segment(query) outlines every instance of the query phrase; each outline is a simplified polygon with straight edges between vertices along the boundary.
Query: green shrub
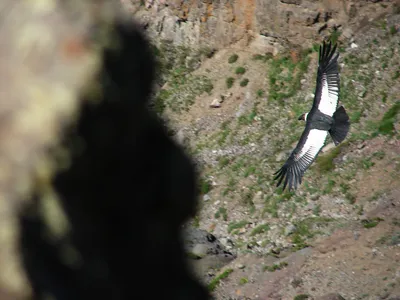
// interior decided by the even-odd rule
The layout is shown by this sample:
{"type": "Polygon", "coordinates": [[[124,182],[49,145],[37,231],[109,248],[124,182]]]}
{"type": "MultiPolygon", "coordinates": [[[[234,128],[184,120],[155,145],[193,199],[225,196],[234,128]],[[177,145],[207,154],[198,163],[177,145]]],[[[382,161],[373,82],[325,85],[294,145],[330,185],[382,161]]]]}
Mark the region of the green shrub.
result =
{"type": "Polygon", "coordinates": [[[214,291],[215,289],[219,284],[221,280],[226,278],[230,275],[229,274],[233,272],[233,269],[227,269],[222,273],[214,278],[208,285],[208,290],[210,291],[214,291]]]}
{"type": "Polygon", "coordinates": [[[288,266],[288,263],[286,262],[280,262],[279,264],[275,264],[271,266],[264,266],[264,271],[274,272],[274,271],[283,269],[284,267],[288,266]]]}
{"type": "Polygon", "coordinates": [[[376,218],[375,218],[368,220],[369,219],[365,220],[362,221],[364,228],[368,228],[367,229],[375,227],[382,221],[384,221],[384,219],[378,217],[376,218]]]}
{"type": "Polygon", "coordinates": [[[155,98],[153,102],[153,107],[156,113],[158,114],[162,114],[164,111],[166,107],[166,105],[165,103],[171,93],[167,90],[161,90],[155,98]]]}
{"type": "Polygon", "coordinates": [[[229,62],[230,64],[236,62],[238,58],[238,55],[236,54],[234,54],[230,56],[228,60],[228,64],[229,62]]]}
{"type": "Polygon", "coordinates": [[[226,84],[228,89],[232,87],[234,83],[235,79],[232,77],[228,77],[226,80],[226,84]]]}
{"type": "Polygon", "coordinates": [[[244,79],[240,82],[240,86],[243,87],[247,86],[247,85],[249,81],[249,80],[250,79],[246,78],[244,79]]]}
{"type": "Polygon", "coordinates": [[[243,67],[237,67],[235,71],[235,74],[240,74],[241,75],[245,73],[246,71],[247,70],[243,67]]]}
{"type": "Polygon", "coordinates": [[[246,226],[249,222],[245,220],[244,220],[237,222],[233,222],[228,225],[228,233],[230,233],[234,230],[236,229],[240,229],[246,226]]]}
{"type": "Polygon", "coordinates": [[[267,232],[270,228],[268,224],[262,224],[253,229],[250,235],[251,236],[252,236],[262,233],[267,232]]]}
{"type": "Polygon", "coordinates": [[[382,119],[379,124],[378,131],[381,134],[388,135],[392,135],[394,131],[394,124],[396,116],[400,111],[400,101],[397,101],[384,115],[382,119]]]}
{"type": "Polygon", "coordinates": [[[222,216],[223,220],[226,221],[227,221],[227,212],[226,208],[222,207],[220,207],[218,211],[214,214],[214,217],[217,219],[222,216]]]}
{"type": "Polygon", "coordinates": [[[200,181],[200,191],[202,195],[206,194],[212,189],[212,185],[210,181],[203,178],[201,178],[200,181]]]}

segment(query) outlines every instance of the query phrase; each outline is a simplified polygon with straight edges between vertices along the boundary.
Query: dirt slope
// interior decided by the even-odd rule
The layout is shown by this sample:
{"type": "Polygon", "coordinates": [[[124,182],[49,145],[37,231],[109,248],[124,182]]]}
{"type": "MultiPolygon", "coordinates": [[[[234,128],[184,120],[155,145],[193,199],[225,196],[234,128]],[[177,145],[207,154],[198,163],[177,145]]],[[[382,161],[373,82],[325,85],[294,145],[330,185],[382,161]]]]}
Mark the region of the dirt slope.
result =
{"type": "Polygon", "coordinates": [[[239,296],[255,299],[293,299],[296,295],[305,294],[315,298],[331,293],[339,293],[346,299],[387,299],[400,296],[400,225],[399,220],[400,190],[395,190],[388,196],[383,198],[377,202],[377,208],[368,214],[369,218],[378,217],[385,219],[373,228],[366,228],[357,222],[351,222],[344,227],[336,230],[332,235],[317,242],[312,247],[303,249],[275,262],[268,262],[266,258],[253,255],[245,255],[232,264],[225,267],[235,269],[225,281],[219,287],[216,292],[219,299],[232,299],[239,296]],[[264,271],[266,265],[278,264],[283,261],[289,264],[282,269],[272,272],[264,271]],[[249,282],[243,285],[239,284],[246,278],[249,282]],[[243,269],[237,268],[240,264],[245,265],[243,269]]]}

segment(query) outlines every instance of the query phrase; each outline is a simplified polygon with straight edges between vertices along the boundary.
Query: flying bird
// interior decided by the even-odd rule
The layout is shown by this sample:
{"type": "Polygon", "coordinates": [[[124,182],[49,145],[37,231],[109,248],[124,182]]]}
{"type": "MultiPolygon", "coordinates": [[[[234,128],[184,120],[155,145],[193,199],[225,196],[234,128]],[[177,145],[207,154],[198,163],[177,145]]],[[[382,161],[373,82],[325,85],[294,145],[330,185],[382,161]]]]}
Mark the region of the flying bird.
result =
{"type": "Polygon", "coordinates": [[[319,50],[319,57],[316,84],[316,91],[311,110],[307,113],[302,114],[298,119],[306,122],[305,128],[297,145],[281,168],[276,172],[274,180],[278,180],[277,187],[283,182],[283,190],[288,186],[289,191],[294,190],[301,184],[303,175],[314,161],[325,143],[327,137],[329,133],[336,146],[344,140],[348,133],[350,125],[349,118],[343,106],[337,108],[339,95],[340,83],[338,67],[338,61],[339,53],[335,54],[337,43],[333,47],[330,41],[327,45],[324,41],[319,50]]]}

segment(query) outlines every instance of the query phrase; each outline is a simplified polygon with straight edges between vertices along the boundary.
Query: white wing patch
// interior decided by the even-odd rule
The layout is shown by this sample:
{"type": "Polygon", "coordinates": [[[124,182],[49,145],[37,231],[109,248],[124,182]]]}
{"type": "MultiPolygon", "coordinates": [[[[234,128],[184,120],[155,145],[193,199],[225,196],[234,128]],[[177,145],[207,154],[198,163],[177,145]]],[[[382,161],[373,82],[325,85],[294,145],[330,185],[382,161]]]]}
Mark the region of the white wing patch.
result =
{"type": "Polygon", "coordinates": [[[330,75],[324,74],[323,73],[321,81],[322,85],[321,99],[318,108],[321,112],[327,115],[332,116],[335,111],[336,111],[338,100],[338,95],[339,89],[336,82],[329,84],[330,79],[329,76],[333,77],[332,79],[336,78],[338,76],[335,74],[330,75]]]}
{"type": "Polygon", "coordinates": [[[310,165],[313,160],[323,146],[325,142],[328,133],[326,130],[312,129],[309,133],[306,141],[300,152],[294,157],[295,161],[300,161],[300,163],[306,163],[306,165],[310,165]]]}

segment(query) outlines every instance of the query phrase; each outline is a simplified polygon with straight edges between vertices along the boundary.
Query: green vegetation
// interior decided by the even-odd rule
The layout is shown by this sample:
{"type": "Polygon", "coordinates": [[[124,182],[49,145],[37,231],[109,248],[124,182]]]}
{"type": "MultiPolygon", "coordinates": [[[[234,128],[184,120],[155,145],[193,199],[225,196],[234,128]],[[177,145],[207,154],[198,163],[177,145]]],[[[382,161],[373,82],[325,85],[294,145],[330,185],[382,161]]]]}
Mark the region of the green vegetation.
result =
{"type": "Polygon", "coordinates": [[[234,54],[230,56],[228,60],[228,64],[229,63],[231,64],[236,62],[238,58],[238,55],[236,54],[234,54]]]}
{"type": "Polygon", "coordinates": [[[359,215],[363,215],[364,213],[364,209],[363,205],[360,205],[358,208],[357,214],[359,215]]]}
{"type": "Polygon", "coordinates": [[[318,204],[313,208],[313,213],[315,216],[319,216],[321,211],[321,206],[322,205],[318,204]]]}
{"type": "Polygon", "coordinates": [[[233,192],[236,187],[236,181],[235,179],[231,177],[228,182],[227,188],[223,191],[223,195],[225,196],[231,192],[233,192]]]}
{"type": "Polygon", "coordinates": [[[192,225],[197,228],[200,226],[200,219],[199,215],[197,215],[193,218],[193,222],[192,225]]]}
{"type": "Polygon", "coordinates": [[[217,276],[212,280],[211,281],[208,285],[208,290],[210,291],[214,291],[217,286],[218,286],[221,280],[226,278],[230,275],[229,274],[233,272],[233,269],[226,269],[224,272],[217,276]]]}
{"type": "Polygon", "coordinates": [[[356,197],[350,192],[350,188],[349,184],[345,183],[341,183],[340,185],[340,189],[342,193],[343,193],[350,204],[354,204],[355,202],[356,197]]]}
{"type": "Polygon", "coordinates": [[[209,180],[202,178],[200,178],[200,190],[201,194],[207,194],[212,188],[211,180],[210,182],[209,180]]]}
{"type": "MultiPolygon", "coordinates": [[[[357,122],[360,120],[356,120],[361,117],[362,109],[360,106],[360,102],[357,97],[357,94],[355,84],[350,80],[351,81],[341,83],[340,96],[341,100],[342,98],[345,104],[346,102],[346,109],[348,109],[350,113],[351,121],[350,119],[351,123],[353,121],[357,122]],[[361,114],[359,116],[355,113],[358,112],[361,114]]],[[[356,65],[358,66],[358,62],[356,65]]]]}
{"type": "Polygon", "coordinates": [[[314,237],[317,234],[321,234],[320,228],[328,225],[334,219],[323,217],[310,217],[297,222],[294,224],[296,229],[292,235],[292,242],[295,246],[291,250],[296,251],[306,247],[309,247],[305,239],[314,237]]]}
{"type": "Polygon", "coordinates": [[[272,265],[273,266],[264,266],[264,271],[274,272],[274,271],[283,269],[284,267],[288,266],[288,263],[286,262],[280,262],[280,263],[272,265]]]}
{"type": "Polygon", "coordinates": [[[325,173],[330,171],[334,169],[335,167],[334,160],[341,152],[341,148],[343,147],[344,143],[340,144],[331,150],[327,153],[321,154],[317,157],[316,162],[317,165],[320,171],[320,172],[325,173]]]}
{"type": "Polygon", "coordinates": [[[268,224],[261,224],[254,228],[250,234],[250,236],[253,236],[258,234],[267,232],[270,229],[268,224]]]}
{"type": "Polygon", "coordinates": [[[182,69],[175,69],[170,74],[169,84],[167,89],[160,91],[155,100],[157,111],[162,113],[167,105],[173,112],[179,112],[186,111],[194,102],[195,98],[205,92],[210,94],[213,88],[213,85],[210,79],[203,75],[196,76],[188,74],[184,75],[185,71],[182,69]]]}
{"type": "Polygon", "coordinates": [[[351,124],[358,123],[360,120],[362,113],[361,111],[357,111],[353,112],[350,116],[350,120],[351,124]]]}
{"type": "Polygon", "coordinates": [[[400,232],[397,232],[393,234],[390,238],[389,245],[399,245],[400,243],[400,232]]]}
{"type": "Polygon", "coordinates": [[[376,244],[381,245],[395,246],[400,244],[400,231],[396,231],[398,232],[391,233],[382,237],[376,241],[376,244]]]}
{"type": "Polygon", "coordinates": [[[241,75],[245,73],[246,71],[247,70],[243,67],[237,67],[235,70],[235,74],[241,75]]]}
{"type": "Polygon", "coordinates": [[[262,89],[258,89],[260,90],[257,90],[256,95],[257,93],[257,97],[261,98],[265,93],[266,92],[262,89]]]}
{"type": "Polygon", "coordinates": [[[247,85],[249,81],[249,79],[248,78],[244,78],[240,83],[240,86],[243,87],[247,86],[247,85]]]}
{"type": "Polygon", "coordinates": [[[325,195],[326,194],[327,194],[331,193],[333,189],[336,184],[336,181],[332,180],[333,179],[328,179],[328,180],[327,184],[322,193],[325,195]]]}
{"type": "Polygon", "coordinates": [[[371,161],[371,158],[365,158],[361,161],[362,165],[362,168],[367,170],[372,167],[375,163],[371,161]]]}
{"type": "Polygon", "coordinates": [[[256,60],[260,61],[265,62],[273,58],[273,57],[272,53],[267,53],[265,55],[257,54],[256,54],[252,56],[252,60],[256,60]]]}
{"type": "Polygon", "coordinates": [[[248,166],[244,172],[243,177],[246,178],[250,175],[254,174],[256,170],[256,166],[250,165],[252,166],[248,166]]]}
{"type": "Polygon", "coordinates": [[[231,233],[233,230],[242,228],[246,226],[249,222],[245,220],[244,220],[237,222],[233,222],[228,225],[228,233],[231,233]]]}
{"type": "Polygon", "coordinates": [[[397,115],[400,111],[400,101],[397,101],[384,115],[379,124],[378,131],[380,134],[387,135],[393,135],[394,131],[394,125],[395,119],[397,115]]]}
{"type": "Polygon", "coordinates": [[[387,93],[386,92],[382,92],[381,94],[382,96],[381,101],[382,99],[382,103],[386,103],[387,101],[387,93]]]}
{"type": "Polygon", "coordinates": [[[379,20],[375,21],[377,22],[377,26],[380,26],[382,30],[386,30],[387,28],[387,21],[384,19],[379,20]]]}
{"type": "Polygon", "coordinates": [[[165,103],[168,98],[170,94],[167,90],[161,90],[158,95],[154,100],[153,102],[153,106],[156,113],[161,114],[163,113],[166,107],[166,105],[165,103]]]}
{"type": "Polygon", "coordinates": [[[368,222],[365,222],[364,224],[364,228],[372,228],[377,226],[379,222],[377,221],[372,221],[368,222]]]}
{"type": "Polygon", "coordinates": [[[227,212],[226,208],[222,207],[221,206],[215,214],[214,216],[217,220],[221,215],[223,219],[225,221],[227,221],[227,212]]]}
{"type": "Polygon", "coordinates": [[[238,124],[241,125],[248,125],[252,123],[257,114],[256,110],[254,109],[249,113],[251,114],[245,115],[241,115],[238,119],[238,124]]]}
{"type": "Polygon", "coordinates": [[[376,191],[373,195],[368,198],[368,202],[370,202],[377,201],[384,193],[381,191],[376,191]]]}
{"type": "Polygon", "coordinates": [[[248,283],[248,279],[245,277],[244,277],[240,279],[239,282],[240,285],[244,285],[244,284],[248,283]]]}
{"type": "Polygon", "coordinates": [[[383,219],[378,217],[374,218],[365,220],[362,221],[364,228],[368,228],[367,229],[375,227],[379,224],[379,222],[383,221],[383,219]]]}
{"type": "Polygon", "coordinates": [[[222,146],[225,142],[228,136],[231,132],[231,130],[229,127],[230,123],[229,119],[221,124],[221,130],[218,134],[219,138],[218,136],[217,142],[219,146],[222,146]]]}
{"type": "Polygon", "coordinates": [[[278,218],[278,211],[280,203],[286,202],[288,200],[292,198],[295,194],[294,192],[290,192],[286,191],[283,194],[281,186],[276,191],[277,195],[272,196],[272,195],[268,196],[266,200],[263,212],[263,214],[266,212],[270,214],[274,218],[278,218]]]}
{"type": "Polygon", "coordinates": [[[269,93],[269,99],[273,101],[277,101],[281,102],[285,98],[289,98],[294,96],[301,86],[300,80],[303,76],[305,72],[307,72],[310,61],[309,52],[303,53],[299,62],[297,63],[293,62],[290,56],[285,56],[281,58],[276,59],[272,59],[270,62],[269,75],[268,73],[270,90],[269,93]]]}
{"type": "Polygon", "coordinates": [[[221,169],[228,165],[230,163],[230,159],[227,157],[223,156],[219,158],[218,161],[219,166],[221,169]]]}
{"type": "Polygon", "coordinates": [[[210,79],[203,75],[195,75],[191,74],[201,60],[209,55],[210,50],[203,48],[197,50],[183,46],[175,46],[171,43],[165,42],[158,48],[152,44],[153,52],[157,60],[160,70],[157,74],[157,82],[161,85],[168,82],[167,87],[161,90],[153,99],[153,110],[161,115],[168,106],[172,111],[177,112],[187,111],[189,107],[193,104],[195,98],[205,92],[210,94],[213,89],[213,85],[210,79]],[[186,60],[189,55],[190,60],[186,60]]]}
{"type": "Polygon", "coordinates": [[[340,31],[335,29],[335,30],[332,31],[329,39],[332,43],[333,44],[337,43],[339,38],[341,34],[341,32],[340,31]]]}
{"type": "Polygon", "coordinates": [[[254,196],[254,191],[252,190],[247,190],[249,191],[242,190],[240,194],[241,198],[241,202],[245,205],[249,205],[251,206],[253,205],[252,200],[254,196]]]}
{"type": "Polygon", "coordinates": [[[302,300],[309,299],[309,295],[305,294],[298,294],[300,295],[296,295],[293,300],[302,300]]]}
{"type": "MultiPolygon", "coordinates": [[[[388,183],[382,181],[379,192],[371,192],[368,199],[362,199],[363,194],[357,194],[357,183],[364,175],[380,166],[384,166],[393,154],[390,149],[394,147],[392,135],[397,134],[397,123],[399,119],[400,103],[396,98],[397,82],[390,82],[400,78],[399,54],[396,50],[399,44],[398,35],[391,37],[388,25],[385,34],[376,35],[376,45],[370,42],[369,49],[361,47],[356,51],[350,51],[339,41],[344,63],[341,80],[340,100],[346,108],[351,120],[351,130],[344,143],[318,156],[314,164],[307,172],[301,187],[301,193],[282,192],[282,188],[275,188],[271,169],[280,167],[302,132],[304,123],[299,123],[296,117],[309,109],[312,101],[310,94],[315,84],[316,69],[307,71],[311,58],[315,67],[319,43],[301,54],[282,52],[276,56],[259,54],[252,57],[253,61],[245,61],[241,54],[223,58],[225,76],[221,78],[201,68],[198,73],[211,77],[216,87],[223,87],[211,97],[206,96],[185,121],[185,126],[194,126],[194,137],[187,147],[206,162],[200,187],[202,193],[211,193],[212,198],[221,200],[222,204],[213,209],[214,223],[222,223],[229,226],[225,230],[239,241],[234,245],[244,251],[254,252],[246,245],[269,246],[275,242],[275,233],[291,241],[290,250],[295,251],[309,246],[316,235],[329,234],[337,227],[344,226],[346,218],[334,220],[325,217],[327,207],[323,204],[327,198],[345,198],[347,202],[340,205],[353,217],[365,216],[372,204],[364,202],[378,200],[383,191],[389,192],[388,183]],[[197,122],[210,117],[205,110],[196,110],[215,96],[224,100],[222,110],[212,110],[212,122],[197,122]],[[239,205],[248,216],[240,217],[229,210],[239,205]],[[386,141],[390,146],[386,152],[377,147],[386,141]],[[361,143],[379,135],[388,135],[371,142],[361,143]],[[247,225],[250,218],[259,224],[253,228],[247,225]],[[218,185],[213,187],[207,178],[214,178],[218,185]],[[280,230],[276,233],[269,230],[277,224],[280,230]],[[263,196],[261,200],[254,197],[260,190],[263,196]],[[261,205],[261,209],[255,209],[253,201],[261,205]],[[290,223],[294,225],[287,228],[279,225],[290,223]],[[219,155],[220,150],[227,151],[228,155],[219,155]],[[260,78],[249,77],[260,73],[260,78]],[[306,83],[300,84],[301,79],[306,79],[306,83]],[[265,78],[268,86],[264,86],[265,78]]],[[[175,90],[169,81],[159,93],[161,99],[167,100],[154,103],[158,111],[169,109],[169,102],[175,90]]],[[[175,64],[169,71],[170,78],[177,81],[179,87],[185,86],[192,76],[175,64]]],[[[399,227],[380,241],[388,245],[399,239],[399,227]]],[[[379,220],[373,219],[359,223],[359,227],[372,228],[379,225],[379,220]]],[[[382,177],[394,176],[400,165],[394,163],[382,177]]],[[[215,206],[214,200],[200,203],[209,211],[210,205],[215,206]]],[[[340,33],[336,32],[331,37],[337,39],[340,33]]],[[[326,144],[333,142],[329,136],[326,144]]],[[[275,266],[269,266],[269,270],[275,270],[275,266]]]]}
{"type": "Polygon", "coordinates": [[[226,85],[228,89],[232,87],[234,83],[235,79],[232,77],[228,77],[226,80],[226,85]]]}
{"type": "Polygon", "coordinates": [[[353,55],[355,54],[350,54],[344,57],[344,61],[351,69],[355,69],[359,67],[359,66],[367,63],[368,62],[364,57],[353,55]]]}

